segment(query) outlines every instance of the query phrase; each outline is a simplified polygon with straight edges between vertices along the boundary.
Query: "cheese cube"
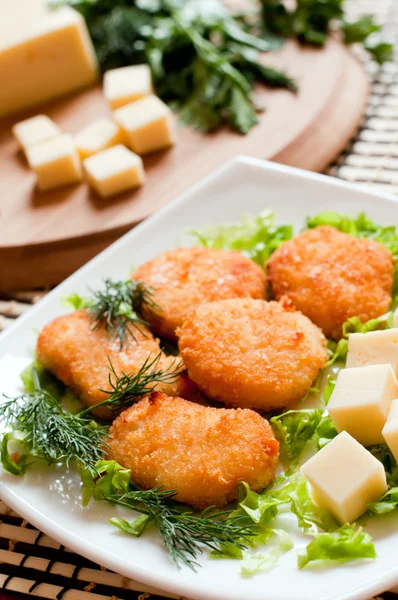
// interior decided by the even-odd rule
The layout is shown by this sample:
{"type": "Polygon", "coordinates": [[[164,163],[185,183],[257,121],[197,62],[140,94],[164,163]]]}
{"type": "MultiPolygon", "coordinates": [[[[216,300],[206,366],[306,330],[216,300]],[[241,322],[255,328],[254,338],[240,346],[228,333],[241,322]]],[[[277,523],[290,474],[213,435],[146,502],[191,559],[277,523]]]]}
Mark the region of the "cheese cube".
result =
{"type": "Polygon", "coordinates": [[[82,170],[80,160],[76,150],[71,136],[65,134],[55,138],[27,148],[27,157],[29,165],[36,173],[38,187],[42,190],[46,190],[65,185],[79,182],[82,178],[82,170]]]}
{"type": "Polygon", "coordinates": [[[149,66],[144,64],[118,68],[108,71],[104,75],[104,95],[113,110],[134,102],[149,95],[153,94],[151,74],[149,66]]]}
{"type": "Polygon", "coordinates": [[[340,432],[345,430],[363,445],[368,445],[384,443],[382,431],[386,421],[392,400],[398,398],[398,383],[390,364],[374,365],[358,368],[342,369],[339,373],[336,384],[328,404],[328,410],[336,429],[340,432]]]}
{"type": "Polygon", "coordinates": [[[104,197],[108,197],[142,185],[145,179],[142,159],[122,145],[117,145],[102,152],[86,159],[83,163],[87,178],[89,183],[100,196],[104,197]]]}
{"type": "Polygon", "coordinates": [[[301,471],[304,476],[310,484],[312,497],[316,503],[329,511],[341,524],[353,522],[366,511],[368,502],[377,501],[387,490],[386,476],[383,465],[366,449],[346,432],[342,432],[303,465],[301,471]]]}
{"type": "Polygon", "coordinates": [[[82,160],[106,149],[121,143],[122,141],[122,134],[118,125],[109,119],[99,119],[89,125],[76,135],[74,140],[77,149],[82,160]]]}
{"type": "Polygon", "coordinates": [[[14,135],[16,138],[21,149],[25,151],[30,146],[53,138],[61,134],[60,128],[46,115],[39,115],[20,122],[15,125],[12,130],[14,135]]]}
{"type": "Polygon", "coordinates": [[[94,50],[83,17],[70,7],[63,7],[56,10],[36,10],[38,3],[32,0],[21,5],[17,0],[13,0],[7,4],[7,10],[3,10],[2,19],[0,26],[0,116],[26,108],[52,99],[93,83],[98,78],[98,68],[94,50]]]}
{"type": "Polygon", "coordinates": [[[384,438],[395,458],[398,462],[398,398],[391,403],[391,405],[387,420],[382,432],[384,438]]]}
{"type": "Polygon", "coordinates": [[[125,142],[132,150],[138,154],[142,154],[169,147],[174,143],[173,132],[172,114],[168,107],[156,96],[148,96],[148,97],[118,109],[114,113],[114,118],[121,128],[124,134],[125,142]]]}
{"type": "Polygon", "coordinates": [[[393,316],[393,326],[394,328],[398,328],[398,308],[394,311],[393,316]]]}
{"type": "Polygon", "coordinates": [[[348,341],[348,352],[346,365],[348,368],[355,367],[361,367],[369,365],[382,364],[390,363],[396,375],[398,375],[398,328],[369,332],[364,334],[358,333],[350,334],[348,341]]]}

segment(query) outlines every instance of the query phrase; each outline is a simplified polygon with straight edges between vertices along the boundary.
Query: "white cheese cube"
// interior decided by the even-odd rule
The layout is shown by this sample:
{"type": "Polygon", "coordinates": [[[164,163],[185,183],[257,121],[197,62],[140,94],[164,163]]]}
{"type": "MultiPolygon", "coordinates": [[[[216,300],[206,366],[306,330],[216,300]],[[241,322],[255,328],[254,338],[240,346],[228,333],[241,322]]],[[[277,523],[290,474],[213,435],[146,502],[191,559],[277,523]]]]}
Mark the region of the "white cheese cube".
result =
{"type": "Polygon", "coordinates": [[[141,64],[114,69],[107,71],[104,75],[104,95],[113,110],[134,102],[149,95],[153,94],[151,74],[149,66],[145,64],[141,64]]]}
{"type": "Polygon", "coordinates": [[[122,143],[122,134],[118,125],[109,119],[99,119],[90,124],[77,134],[74,139],[76,147],[82,160],[86,158],[118,144],[122,143]]]}
{"type": "Polygon", "coordinates": [[[145,179],[145,175],[143,166],[142,159],[122,145],[117,145],[93,156],[86,159],[83,164],[88,181],[92,188],[102,197],[108,197],[142,185],[145,179]]]}
{"type": "Polygon", "coordinates": [[[65,134],[52,139],[30,147],[27,150],[27,157],[29,165],[36,173],[38,187],[42,190],[46,190],[65,185],[79,182],[82,178],[82,172],[81,163],[71,136],[65,134]]]}
{"type": "Polygon", "coordinates": [[[353,522],[366,511],[368,502],[377,501],[387,490],[386,476],[382,463],[346,432],[342,432],[303,465],[301,471],[304,476],[310,484],[312,497],[316,503],[329,511],[341,524],[353,522]]]}
{"type": "Polygon", "coordinates": [[[33,145],[53,138],[61,134],[60,128],[46,115],[37,115],[37,116],[27,119],[16,124],[12,129],[13,133],[16,138],[21,149],[25,151],[29,147],[33,145]]]}
{"type": "Polygon", "coordinates": [[[385,441],[388,445],[396,460],[398,461],[398,398],[392,402],[386,423],[382,431],[385,441]]]}
{"type": "Polygon", "coordinates": [[[336,429],[340,432],[345,430],[363,445],[368,445],[384,443],[382,431],[385,424],[392,400],[398,398],[398,383],[390,364],[374,365],[358,368],[342,369],[337,378],[336,384],[328,404],[328,410],[336,429]]]}
{"type": "Polygon", "coordinates": [[[169,147],[174,143],[173,128],[173,118],[170,110],[160,99],[155,96],[149,96],[143,99],[118,109],[114,113],[114,118],[123,131],[125,142],[134,152],[141,155],[150,152],[169,147]]]}
{"type": "Polygon", "coordinates": [[[398,308],[394,311],[393,316],[393,326],[394,328],[398,328],[398,308]]]}
{"type": "Polygon", "coordinates": [[[0,116],[26,108],[52,99],[93,83],[98,78],[98,68],[94,50],[83,17],[70,7],[63,7],[56,10],[34,10],[37,4],[32,0],[23,4],[14,0],[7,4],[7,10],[3,9],[3,13],[9,11],[8,16],[3,14],[0,27],[0,116]]]}
{"type": "Polygon", "coordinates": [[[369,332],[364,334],[358,333],[350,334],[348,341],[348,352],[346,365],[348,368],[390,363],[396,375],[398,375],[398,328],[369,332]]]}

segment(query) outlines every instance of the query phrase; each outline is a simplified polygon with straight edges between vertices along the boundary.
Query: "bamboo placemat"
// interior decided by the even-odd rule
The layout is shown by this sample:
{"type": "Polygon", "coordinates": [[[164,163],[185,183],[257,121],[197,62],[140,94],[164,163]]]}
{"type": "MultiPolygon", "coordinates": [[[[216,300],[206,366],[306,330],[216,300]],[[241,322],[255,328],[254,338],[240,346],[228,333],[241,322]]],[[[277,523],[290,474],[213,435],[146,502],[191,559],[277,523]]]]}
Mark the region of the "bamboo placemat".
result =
{"type": "MultiPolygon", "coordinates": [[[[0,600],[21,600],[37,597],[55,600],[161,600],[154,590],[147,589],[131,580],[111,572],[72,552],[33,527],[0,501],[0,600]]],[[[398,194],[398,51],[394,60],[380,68],[370,62],[366,63],[367,70],[374,80],[362,126],[345,151],[326,173],[348,181],[366,184],[377,190],[398,194]]],[[[350,0],[347,4],[349,14],[354,18],[364,14],[376,14],[380,23],[384,24],[385,31],[398,46],[398,0],[350,0]]],[[[35,290],[0,296],[0,331],[4,329],[46,294],[48,290],[35,290]]],[[[388,593],[375,600],[398,600],[398,595],[388,593]]]]}

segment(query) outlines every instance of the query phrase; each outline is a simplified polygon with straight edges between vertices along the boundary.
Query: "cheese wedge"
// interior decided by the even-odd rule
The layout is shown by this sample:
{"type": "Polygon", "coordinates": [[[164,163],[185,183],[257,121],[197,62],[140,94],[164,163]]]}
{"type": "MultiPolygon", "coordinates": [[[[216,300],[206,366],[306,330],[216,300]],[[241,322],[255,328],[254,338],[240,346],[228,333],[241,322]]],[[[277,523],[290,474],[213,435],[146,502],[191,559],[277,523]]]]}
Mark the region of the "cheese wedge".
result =
{"type": "Polygon", "coordinates": [[[398,397],[398,383],[390,364],[374,365],[358,368],[342,369],[339,373],[334,390],[328,404],[328,410],[336,429],[340,432],[344,430],[365,446],[384,443],[384,439],[382,431],[388,415],[392,401],[398,397]]]}
{"type": "Polygon", "coordinates": [[[391,405],[387,420],[383,429],[382,433],[385,441],[388,445],[396,460],[398,461],[398,398],[391,403],[391,405]]]}
{"type": "Polygon", "coordinates": [[[65,185],[79,182],[82,178],[82,169],[80,160],[70,135],[63,134],[55,138],[27,148],[27,159],[30,166],[36,173],[38,187],[42,190],[48,190],[65,185]]]}
{"type": "Polygon", "coordinates": [[[25,151],[29,147],[35,144],[40,143],[53,138],[61,134],[60,128],[46,115],[38,115],[18,123],[12,129],[13,133],[16,138],[21,149],[25,151]]]}
{"type": "Polygon", "coordinates": [[[86,159],[83,163],[87,179],[91,187],[101,196],[106,198],[137,187],[141,186],[145,180],[145,176],[142,159],[122,145],[117,145],[86,159]]]}
{"type": "Polygon", "coordinates": [[[348,343],[347,368],[357,367],[361,367],[369,365],[384,364],[390,363],[395,374],[398,375],[398,328],[369,332],[364,334],[358,333],[354,333],[349,335],[348,343]]]}
{"type": "Polygon", "coordinates": [[[104,73],[104,95],[112,110],[116,109],[136,101],[149,95],[153,94],[151,72],[148,65],[144,64],[140,65],[134,65],[110,70],[104,73]]]}
{"type": "Polygon", "coordinates": [[[94,50],[83,17],[70,7],[63,7],[56,10],[46,10],[34,0],[23,4],[17,0],[12,0],[3,12],[8,13],[0,24],[0,116],[20,110],[52,99],[91,84],[98,78],[98,67],[94,50]]]}
{"type": "Polygon", "coordinates": [[[310,484],[311,494],[315,502],[329,511],[341,524],[353,522],[367,510],[367,503],[379,500],[382,495],[387,491],[386,477],[383,465],[367,450],[358,442],[346,432],[342,432],[305,463],[301,468],[301,472],[310,484]]]}
{"type": "Polygon", "coordinates": [[[160,99],[155,96],[148,96],[148,97],[118,109],[113,114],[115,120],[121,128],[124,136],[125,142],[129,148],[136,153],[141,155],[158,150],[170,147],[174,142],[174,138],[173,117],[170,110],[160,99]]]}

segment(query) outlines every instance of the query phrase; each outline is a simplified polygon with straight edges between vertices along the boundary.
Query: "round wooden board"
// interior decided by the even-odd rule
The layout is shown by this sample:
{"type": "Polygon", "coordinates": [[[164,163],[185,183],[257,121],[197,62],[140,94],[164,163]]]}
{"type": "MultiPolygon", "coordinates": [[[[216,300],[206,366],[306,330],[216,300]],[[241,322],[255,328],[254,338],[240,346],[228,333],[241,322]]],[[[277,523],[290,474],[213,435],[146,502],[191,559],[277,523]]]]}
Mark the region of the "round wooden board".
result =
{"type": "Polygon", "coordinates": [[[334,40],[330,40],[323,50],[298,47],[295,43],[287,43],[280,52],[264,55],[264,62],[288,71],[299,82],[299,91],[296,95],[284,90],[258,89],[258,97],[267,109],[260,117],[260,122],[245,137],[225,130],[206,136],[187,128],[178,128],[177,144],[170,150],[156,153],[144,159],[148,180],[142,189],[104,201],[96,197],[85,183],[45,193],[36,191],[34,177],[21,154],[11,134],[12,125],[23,118],[44,112],[56,121],[64,131],[74,134],[97,117],[110,114],[99,87],[3,121],[0,125],[0,291],[51,285],[59,282],[137,223],[180,194],[191,185],[237,154],[269,159],[315,171],[322,170],[345,146],[354,133],[362,117],[368,90],[368,81],[362,67],[349,51],[334,40]]]}

